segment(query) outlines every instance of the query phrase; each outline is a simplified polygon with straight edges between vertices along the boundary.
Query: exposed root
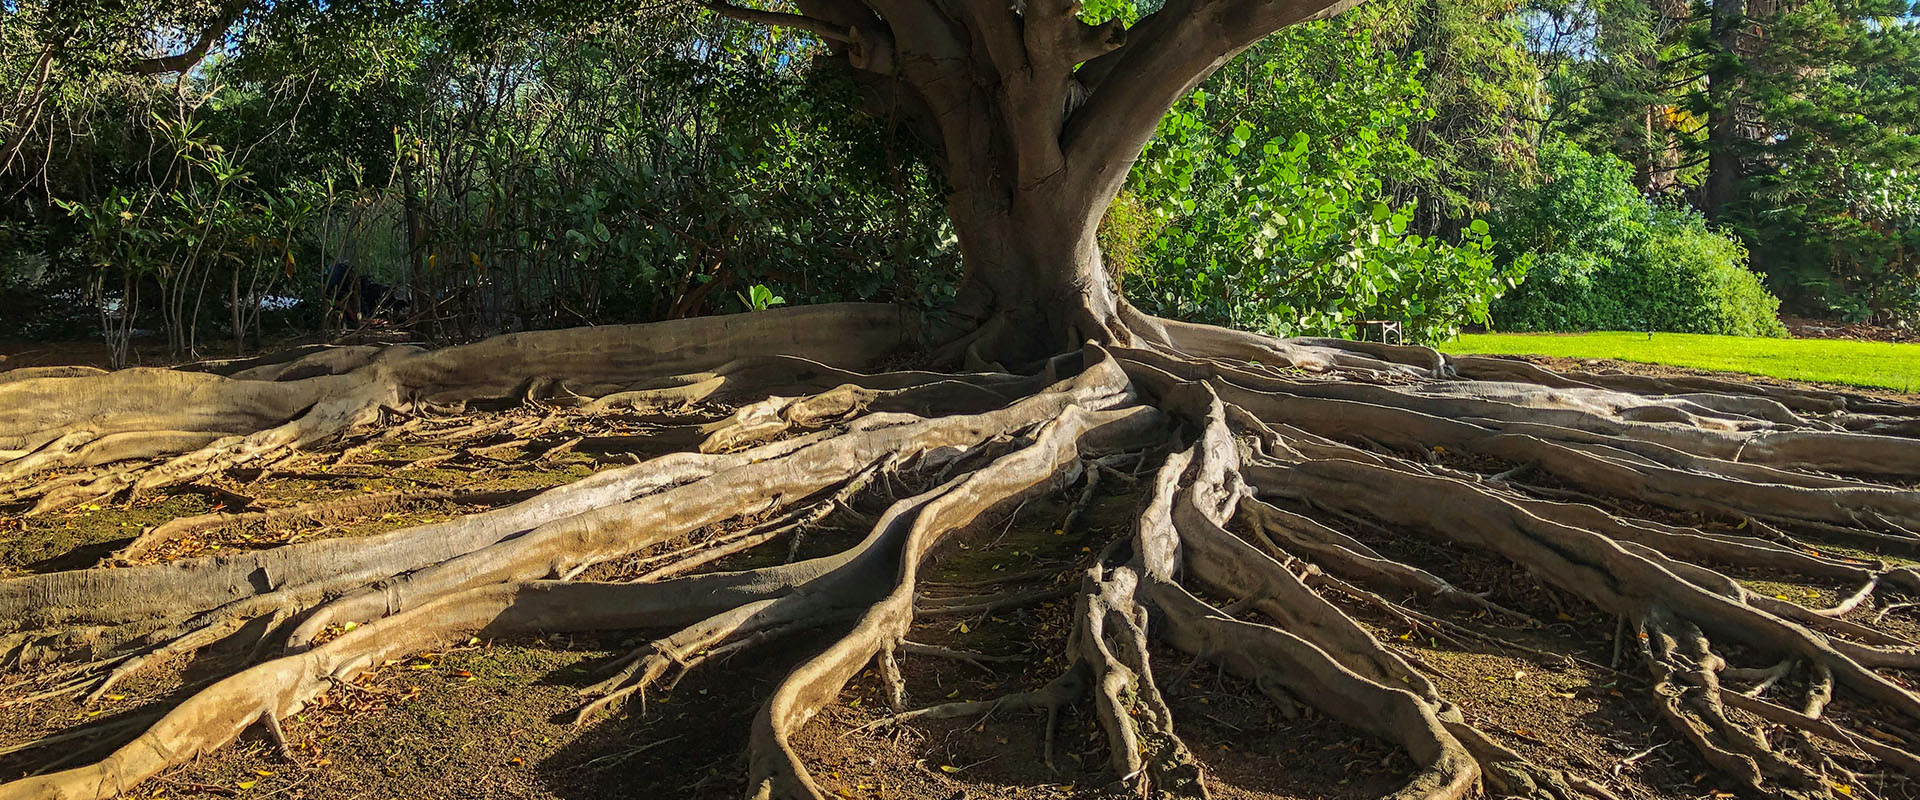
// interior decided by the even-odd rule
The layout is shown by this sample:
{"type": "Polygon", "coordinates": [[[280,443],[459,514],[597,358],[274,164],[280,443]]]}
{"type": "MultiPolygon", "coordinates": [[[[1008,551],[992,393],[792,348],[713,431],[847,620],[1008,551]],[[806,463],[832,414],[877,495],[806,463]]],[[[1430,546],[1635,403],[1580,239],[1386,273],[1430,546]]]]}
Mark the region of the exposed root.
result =
{"type": "MultiPolygon", "coordinates": [[[[850,371],[888,355],[907,338],[908,321],[881,307],[834,306],[626,329],[520,334],[456,349],[330,348],[185,370],[0,374],[0,500],[48,513],[83,502],[184,486],[214,493],[226,512],[164,521],[94,568],[0,580],[0,667],[24,676],[0,687],[0,705],[19,707],[75,696],[93,702],[147,667],[248,630],[249,666],[196,690],[152,723],[137,716],[113,723],[145,731],[97,763],[0,784],[0,798],[107,798],[232,740],[257,721],[287,750],[280,722],[339,684],[404,656],[481,636],[646,629],[649,637],[582,694],[575,722],[673,688],[683,676],[792,638],[815,642],[760,707],[746,745],[749,794],[774,800],[824,797],[795,739],[870,664],[891,714],[850,726],[846,736],[940,719],[1045,713],[1041,758],[1051,765],[1060,714],[1075,706],[1099,725],[1110,789],[1157,797],[1206,797],[1218,780],[1183,739],[1149,654],[1155,643],[1247,681],[1283,716],[1320,713],[1403,752],[1412,762],[1391,797],[1442,800],[1483,796],[1613,800],[1621,774],[1512,749],[1468,719],[1475,698],[1449,696],[1448,661],[1378,635],[1412,629],[1436,649],[1484,647],[1618,677],[1622,659],[1646,667],[1649,706],[1717,776],[1713,785],[1771,797],[1871,796],[1920,775],[1920,696],[1904,684],[1920,653],[1899,613],[1920,598],[1920,572],[1889,557],[1920,554],[1920,410],[1876,398],[1703,379],[1559,374],[1528,364],[1378,344],[1270,338],[1122,313],[1101,345],[1041,362],[1033,374],[850,371]],[[915,619],[981,615],[1069,598],[1064,661],[1041,688],[911,709],[920,658],[986,671],[1017,658],[910,641],[915,619]],[[573,451],[634,459],[545,492],[391,492],[267,509],[219,481],[239,475],[456,466],[487,475],[503,460],[549,464],[573,451]],[[1052,530],[1079,532],[1098,494],[1118,484],[1146,495],[1133,529],[1101,550],[935,585],[921,577],[949,543],[974,535],[993,548],[1029,500],[1085,480],[1052,530]],[[148,565],[172,541],[226,530],[354,518],[421,501],[494,508],[380,534],[148,565]],[[1401,536],[1509,563],[1557,591],[1549,603],[1495,590],[1445,564],[1408,563],[1401,536]],[[1623,623],[1613,667],[1541,643],[1583,627],[1577,603],[1623,623]],[[741,571],[706,571],[756,547],[786,547],[788,564],[741,571]],[[404,436],[453,448],[446,456],[377,458],[376,445],[404,436]],[[1818,605],[1751,588],[1777,578],[1821,589],[1818,605]],[[851,520],[866,530],[860,542],[820,558],[796,558],[834,541],[851,520]]],[[[944,352],[980,365],[1006,361],[994,344],[1015,338],[1004,322],[944,352]]],[[[74,742],[97,725],[6,744],[1,754],[74,742]]]]}
{"type": "MultiPolygon", "coordinates": [[[[1076,672],[1054,679],[1045,687],[1037,691],[1014,693],[990,700],[946,703],[896,713],[876,720],[849,731],[847,735],[853,735],[914,721],[928,721],[990,715],[1002,711],[1045,710],[1052,716],[1063,707],[1077,700],[1085,689],[1078,685],[1076,672]]],[[[1046,761],[1051,765],[1050,756],[1046,761]]]]}
{"type": "Polygon", "coordinates": [[[103,565],[132,566],[167,544],[192,534],[204,534],[253,526],[268,527],[299,522],[322,522],[368,516],[417,504],[442,503],[471,506],[491,506],[520,502],[539,492],[526,490],[465,492],[445,490],[389,492],[347,496],[270,510],[241,513],[216,512],[197,516],[177,518],[143,532],[131,542],[102,560],[103,565]]]}
{"type": "Polygon", "coordinates": [[[1100,407],[1126,401],[1123,375],[1109,359],[1050,389],[993,412],[930,419],[874,414],[849,432],[798,447],[784,457],[767,460],[755,453],[725,471],[621,505],[593,509],[531,529],[524,534],[379,583],[329,603],[308,617],[290,636],[290,646],[300,648],[330,625],[366,621],[410,606],[421,598],[430,598],[490,582],[565,575],[582,564],[611,559],[733,517],[762,513],[843,483],[885,459],[936,458],[976,446],[990,436],[1023,428],[1077,405],[1100,407]]]}
{"type": "Polygon", "coordinates": [[[331,686],[414,652],[456,643],[474,636],[500,637],[522,633],[627,628],[684,622],[703,614],[712,615],[784,590],[777,584],[757,589],[740,576],[716,576],[653,584],[596,584],[547,582],[500,584],[444,598],[406,613],[346,633],[312,650],[255,666],[216,683],[180,704],[137,738],[97,764],[0,784],[0,799],[61,800],[114,797],[148,777],[229,742],[265,714],[289,717],[331,686]]]}
{"type": "Polygon", "coordinates": [[[49,469],[160,458],[156,463],[118,468],[19,499],[40,498],[34,512],[44,513],[131,491],[151,491],[335,440],[347,432],[377,421],[384,408],[403,409],[414,404],[524,396],[529,385],[565,383],[572,392],[605,396],[637,383],[690,373],[774,347],[798,347],[816,359],[845,366],[869,365],[908,342],[912,324],[898,308],[849,304],[803,307],[742,316],[690,319],[652,325],[520,333],[438,351],[389,348],[333,366],[357,365],[343,372],[323,370],[302,379],[261,380],[176,370],[132,369],[98,375],[29,378],[0,385],[0,489],[49,469]]]}
{"type": "Polygon", "coordinates": [[[851,630],[819,655],[800,665],[781,683],[755,720],[749,751],[750,794],[759,797],[819,797],[819,788],[790,745],[790,736],[838,693],[858,669],[904,639],[912,620],[916,581],[922,559],[946,537],[969,526],[983,514],[1045,488],[1052,478],[1092,450],[1137,445],[1160,425],[1157,414],[1130,412],[1087,412],[1071,407],[1036,433],[1032,444],[929,492],[896,503],[875,525],[873,534],[858,548],[860,554],[836,571],[862,576],[861,583],[879,592],[851,630]]]}

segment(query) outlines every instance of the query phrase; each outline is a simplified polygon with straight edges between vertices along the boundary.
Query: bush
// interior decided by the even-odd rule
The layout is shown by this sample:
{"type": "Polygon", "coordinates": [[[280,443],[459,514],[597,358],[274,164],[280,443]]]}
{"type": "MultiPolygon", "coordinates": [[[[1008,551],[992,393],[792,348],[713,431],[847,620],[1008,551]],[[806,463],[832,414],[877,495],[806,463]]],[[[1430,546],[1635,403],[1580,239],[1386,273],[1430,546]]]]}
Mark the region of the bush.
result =
{"type": "Polygon", "coordinates": [[[1644,314],[1655,330],[1757,336],[1784,336],[1786,332],[1776,315],[1781,302],[1764,287],[1763,277],[1747,269],[1748,251],[1735,237],[1709,230],[1699,215],[1661,210],[1657,214],[1645,246],[1644,271],[1637,274],[1619,273],[1630,281],[1613,289],[1624,296],[1644,295],[1644,314]]]}
{"type": "Polygon", "coordinates": [[[1747,269],[1748,252],[1736,238],[1711,228],[1694,212],[1658,207],[1639,195],[1629,181],[1630,166],[1609,155],[1593,156],[1564,141],[1552,143],[1542,152],[1543,184],[1520,195],[1502,214],[1501,260],[1508,262],[1533,259],[1523,282],[1494,305],[1493,321],[1508,330],[1648,330],[1754,336],[1782,336],[1786,331],[1776,317],[1780,301],[1765,289],[1762,276],[1747,269]]]}

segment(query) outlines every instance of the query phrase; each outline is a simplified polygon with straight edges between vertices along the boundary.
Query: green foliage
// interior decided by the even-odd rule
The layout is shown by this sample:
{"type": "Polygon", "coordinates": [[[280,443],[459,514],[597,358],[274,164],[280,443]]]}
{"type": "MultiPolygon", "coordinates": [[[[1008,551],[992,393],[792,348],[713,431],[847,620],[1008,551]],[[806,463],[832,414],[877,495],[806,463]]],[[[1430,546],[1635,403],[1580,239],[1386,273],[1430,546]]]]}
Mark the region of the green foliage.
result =
{"type": "Polygon", "coordinates": [[[1494,306],[1495,325],[1514,330],[1649,330],[1779,337],[1786,332],[1775,316],[1780,303],[1746,267],[1748,252],[1738,240],[1709,228],[1698,214],[1649,204],[1629,183],[1631,167],[1610,155],[1593,156],[1566,142],[1554,142],[1543,151],[1544,182],[1523,194],[1503,215],[1505,236],[1498,249],[1502,262],[1532,261],[1524,282],[1494,306]]]}
{"type": "MultiPolygon", "coordinates": [[[[756,298],[877,299],[935,308],[950,301],[959,261],[932,156],[899,118],[858,114],[859,94],[842,73],[815,67],[820,44],[804,35],[723,21],[693,6],[647,7],[579,0],[431,4],[289,1],[250,5],[206,62],[186,75],[137,76],[118,68],[219,20],[227,4],[16,1],[0,29],[0,79],[15,100],[0,118],[0,223],[0,324],[8,333],[70,331],[87,320],[113,338],[157,328],[188,354],[214,335],[264,336],[270,294],[305,298],[304,325],[318,322],[323,271],[342,260],[410,300],[416,330],[444,340],[581,322],[632,321],[764,307],[756,298]]],[[[1438,340],[1479,321],[1530,328],[1653,327],[1774,333],[1773,304],[1754,272],[1801,314],[1920,320],[1920,35],[1909,0],[1818,0],[1766,6],[1723,1],[1577,0],[1384,0],[1262,41],[1217,72],[1165,122],[1100,227],[1105,263],[1133,301],[1155,312],[1288,334],[1358,335],[1360,319],[1400,320],[1414,339],[1438,340]],[[1735,177],[1724,203],[1707,198],[1711,176],[1735,177]]],[[[1099,0],[1079,7],[1083,21],[1139,21],[1159,0],[1099,0]]]]}
{"type": "MultiPolygon", "coordinates": [[[[544,38],[545,55],[524,85],[560,96],[556,105],[524,90],[502,97],[499,106],[475,108],[458,94],[433,99],[402,151],[402,179],[416,185],[411,203],[424,263],[411,280],[435,294],[471,293],[489,282],[524,286],[507,300],[509,317],[492,327],[540,327],[587,319],[644,320],[723,310],[741,287],[758,283],[820,302],[878,298],[931,306],[945,300],[956,260],[944,236],[936,183],[918,165],[915,144],[852,110],[854,89],[836,74],[813,72],[785,54],[805,44],[786,33],[692,19],[676,31],[670,21],[652,20],[642,29],[618,29],[544,38]],[[508,121],[482,134],[446,137],[438,130],[479,131],[496,117],[508,121]]],[[[453,77],[480,85],[514,81],[522,65],[494,54],[453,77]]]]}
{"type": "Polygon", "coordinates": [[[57,199],[53,201],[81,227],[73,252],[79,254],[92,301],[100,308],[104,335],[117,362],[124,362],[128,342],[142,307],[141,292],[149,289],[155,316],[163,325],[176,352],[196,352],[201,331],[219,321],[242,353],[248,331],[258,329],[265,298],[295,274],[295,237],[310,221],[315,208],[304,194],[309,187],[299,181],[272,191],[259,186],[239,155],[210,140],[197,121],[155,118],[168,182],[109,189],[97,204],[57,199]],[[216,291],[209,303],[208,286],[216,291]]]}
{"type": "MultiPolygon", "coordinates": [[[[308,324],[327,306],[320,277],[336,262],[410,300],[416,330],[456,341],[507,330],[601,322],[640,321],[754,307],[755,290],[818,301],[865,299],[934,306],[950,298],[959,260],[921,144],[887,121],[858,114],[856,90],[841,72],[814,68],[812,41],[789,32],[735,24],[689,8],[599,20],[568,7],[495,14],[470,6],[304,5],[298,2],[261,8],[226,52],[174,83],[59,65],[58,80],[97,92],[73,108],[102,119],[60,118],[35,129],[26,146],[48,148],[43,172],[7,174],[10,191],[58,201],[30,214],[10,204],[0,214],[0,264],[37,263],[34,281],[0,279],[7,294],[65,295],[64,307],[111,309],[102,330],[162,329],[182,356],[197,352],[208,328],[260,326],[269,291],[302,297],[308,324]],[[99,135],[61,135],[70,125],[99,135]]],[[[33,66],[9,55],[0,64],[10,74],[33,66]]],[[[26,328],[22,315],[8,313],[5,325],[26,328]]]]}
{"type": "Polygon", "coordinates": [[[755,284],[745,292],[738,295],[740,300],[749,310],[762,311],[774,306],[783,305],[787,302],[784,297],[774,295],[772,291],[762,284],[755,284]]]}
{"type": "Polygon", "coordinates": [[[1422,209],[1414,230],[1427,234],[1452,234],[1477,216],[1487,215],[1506,193],[1530,183],[1541,121],[1549,115],[1540,68],[1525,49],[1522,19],[1511,0],[1388,0],[1356,8],[1349,23],[1369,32],[1374,49],[1396,60],[1420,64],[1418,79],[1423,85],[1425,116],[1412,122],[1407,142],[1430,166],[1414,176],[1387,181],[1393,197],[1418,201],[1422,209]]]}
{"type": "Polygon", "coordinates": [[[1703,0],[1680,4],[1633,0],[1534,0],[1530,40],[1553,96],[1555,132],[1597,152],[1612,152],[1630,163],[1636,187],[1697,207],[1741,238],[1753,252],[1753,268],[1770,276],[1770,285],[1798,314],[1920,323],[1920,264],[1913,254],[1920,239],[1920,220],[1899,208],[1920,204],[1920,188],[1909,178],[1920,165],[1920,20],[1909,0],[1816,0],[1766,4],[1703,0]]]}
{"type": "Polygon", "coordinates": [[[1432,165],[1408,145],[1409,127],[1432,116],[1422,104],[1418,58],[1403,62],[1379,51],[1364,33],[1335,22],[1301,26],[1256,47],[1249,60],[1219,76],[1174,109],[1134,171],[1120,221],[1108,220],[1106,248],[1125,255],[1127,294],[1138,304],[1160,313],[1288,335],[1358,335],[1362,320],[1401,321],[1409,338],[1430,341],[1447,338],[1468,322],[1485,321],[1488,303],[1524,271],[1524,264],[1495,270],[1488,224],[1475,219],[1453,244],[1412,231],[1414,206],[1383,203],[1387,180],[1410,180],[1427,173],[1432,165]],[[1131,203],[1146,207],[1156,220],[1150,224],[1137,221],[1131,203]]]}
{"type": "Polygon", "coordinates": [[[1721,217],[1753,245],[1760,267],[1774,277],[1773,286],[1800,312],[1856,320],[1920,322],[1920,187],[1912,178],[1920,168],[1920,21],[1905,2],[1876,0],[1810,0],[1784,7],[1764,20],[1770,33],[1743,55],[1742,73],[1754,116],[1764,119],[1771,135],[1741,140],[1739,153],[1745,168],[1737,195],[1721,217]]]}
{"type": "Polygon", "coordinates": [[[1778,317],[1780,301],[1765,288],[1764,277],[1748,270],[1748,250],[1737,238],[1710,230],[1700,216],[1688,211],[1659,210],[1650,229],[1644,274],[1636,276],[1620,275],[1628,279],[1611,290],[1619,297],[1644,292],[1649,301],[1644,314],[1653,329],[1680,332],[1779,337],[1787,334],[1778,317]]]}

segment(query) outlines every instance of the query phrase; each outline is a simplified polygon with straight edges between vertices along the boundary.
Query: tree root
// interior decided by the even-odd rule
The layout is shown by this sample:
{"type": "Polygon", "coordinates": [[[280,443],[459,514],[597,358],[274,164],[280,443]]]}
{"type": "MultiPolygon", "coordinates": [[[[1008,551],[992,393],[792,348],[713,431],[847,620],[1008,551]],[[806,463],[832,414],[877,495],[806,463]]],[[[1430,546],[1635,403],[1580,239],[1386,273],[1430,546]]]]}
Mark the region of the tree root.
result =
{"type": "Polygon", "coordinates": [[[271,526],[297,522],[322,522],[368,516],[417,504],[446,503],[469,506],[491,506],[521,502],[539,492],[525,490],[464,492],[445,490],[390,492],[348,496],[270,510],[240,513],[217,512],[190,517],[177,518],[143,532],[131,542],[102,560],[102,565],[129,566],[139,562],[164,545],[192,534],[204,534],[253,526],[271,526]]]}
{"type": "Polygon", "coordinates": [[[530,385],[565,383],[572,391],[604,396],[637,382],[693,372],[775,346],[799,346],[816,359],[848,366],[869,364],[901,347],[910,339],[910,321],[894,307],[850,304],[784,309],[762,314],[682,320],[639,328],[612,327],[521,333],[438,351],[387,348],[348,371],[288,380],[266,381],[174,370],[134,369],[100,375],[26,379],[0,384],[1,489],[46,468],[157,458],[159,463],[114,470],[43,493],[34,512],[43,513],[131,491],[151,491],[334,440],[348,431],[376,421],[382,408],[406,408],[413,403],[523,396],[530,385]]]}
{"type": "MultiPolygon", "coordinates": [[[[1920,645],[1882,620],[1920,593],[1914,568],[1821,550],[1835,541],[1884,553],[1920,552],[1920,450],[1913,408],[1875,398],[1705,379],[1559,374],[1528,364],[1377,344],[1265,337],[1121,313],[1110,343],[1041,362],[1035,374],[848,371],[889,354],[909,326],[892,310],[848,305],[627,329],[520,334],[456,349],[341,348],[186,370],[0,376],[0,497],[48,512],[80,502],[322,461],[398,469],[419,461],[357,461],[400,432],[474,452],[670,452],[535,494],[393,493],[171,520],[146,532],[100,568],[0,580],[0,664],[27,677],[0,688],[12,706],[105,692],[149,664],[254,629],[252,665],[197,690],[100,762],[0,784],[0,799],[113,797],[262,723],[270,729],[335,686],[407,655],[481,636],[647,629],[649,638],[581,694],[580,723],[741,653],[792,637],[826,640],[771,690],[745,744],[750,797],[815,800],[825,795],[794,740],[871,663],[891,711],[846,734],[962,717],[1045,712],[1042,758],[1050,764],[1059,713],[1078,704],[1098,723],[1115,787],[1148,796],[1207,797],[1217,780],[1181,737],[1149,656],[1154,642],[1251,683],[1281,714],[1320,713],[1402,750],[1414,764],[1391,797],[1442,800],[1492,795],[1549,800],[1614,799],[1620,775],[1526,758],[1471,723],[1433,659],[1375,633],[1411,629],[1464,650],[1475,641],[1538,659],[1577,659],[1505,628],[1572,630],[1566,604],[1583,603],[1626,624],[1617,646],[1648,669],[1651,707],[1722,780],[1755,797],[1868,796],[1895,771],[1919,778],[1920,699],[1894,670],[1920,669],[1920,645]],[[984,613],[1070,597],[1064,663],[1040,689],[916,708],[902,658],[945,660],[983,671],[1015,659],[911,642],[914,620],[984,613]],[[1055,528],[1077,531],[1104,488],[1135,486],[1146,496],[1133,528],[1088,559],[1051,558],[1052,567],[934,585],[921,577],[949,543],[992,532],[1031,499],[1085,480],[1055,528]],[[502,506],[373,536],[145,565],[170,540],[221,529],[345,518],[422,501],[502,506]],[[1530,598],[1468,591],[1446,565],[1408,563],[1392,539],[1413,534],[1500,558],[1565,594],[1542,613],[1530,598]],[[860,542],[830,555],[797,560],[799,535],[834,516],[866,528],[860,542]],[[1730,576],[1787,576],[1837,590],[1839,599],[1813,608],[1754,589],[1730,576]],[[711,573],[717,561],[792,536],[788,564],[711,573]],[[570,422],[581,415],[639,421],[649,411],[656,438],[570,422]],[[890,496],[884,514],[852,507],[879,493],[890,496]],[[499,417],[473,411],[506,403],[534,409],[499,417]],[[809,357],[766,356],[775,341],[809,357]]],[[[970,339],[945,354],[995,364],[1005,329],[970,339]]],[[[8,750],[74,741],[54,732],[8,750]]]]}

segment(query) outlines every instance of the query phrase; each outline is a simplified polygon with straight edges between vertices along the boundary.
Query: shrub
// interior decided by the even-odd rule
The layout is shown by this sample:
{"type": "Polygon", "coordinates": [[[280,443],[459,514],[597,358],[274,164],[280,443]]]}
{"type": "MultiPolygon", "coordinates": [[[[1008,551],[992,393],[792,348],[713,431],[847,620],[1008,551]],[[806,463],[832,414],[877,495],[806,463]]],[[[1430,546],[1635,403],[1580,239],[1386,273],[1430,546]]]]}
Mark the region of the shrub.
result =
{"type": "MultiPolygon", "coordinates": [[[[1783,336],[1786,332],[1776,315],[1781,302],[1764,287],[1763,277],[1747,269],[1748,250],[1734,237],[1708,229],[1698,215],[1664,210],[1657,213],[1644,248],[1643,271],[1615,273],[1629,280],[1611,289],[1619,296],[1645,299],[1643,313],[1654,329],[1667,331],[1758,336],[1783,336]]],[[[1628,302],[1630,309],[1643,304],[1628,302]]]]}
{"type": "Polygon", "coordinates": [[[1649,330],[1755,336],[1780,336],[1786,333],[1776,316],[1780,301],[1765,289],[1762,276],[1747,269],[1748,253],[1738,239],[1711,228],[1695,213],[1656,206],[1638,194],[1629,181],[1630,166],[1609,155],[1591,155],[1564,141],[1550,143],[1542,153],[1543,183],[1523,193],[1502,214],[1501,260],[1533,259],[1523,282],[1494,305],[1493,321],[1509,330],[1649,330]]]}

